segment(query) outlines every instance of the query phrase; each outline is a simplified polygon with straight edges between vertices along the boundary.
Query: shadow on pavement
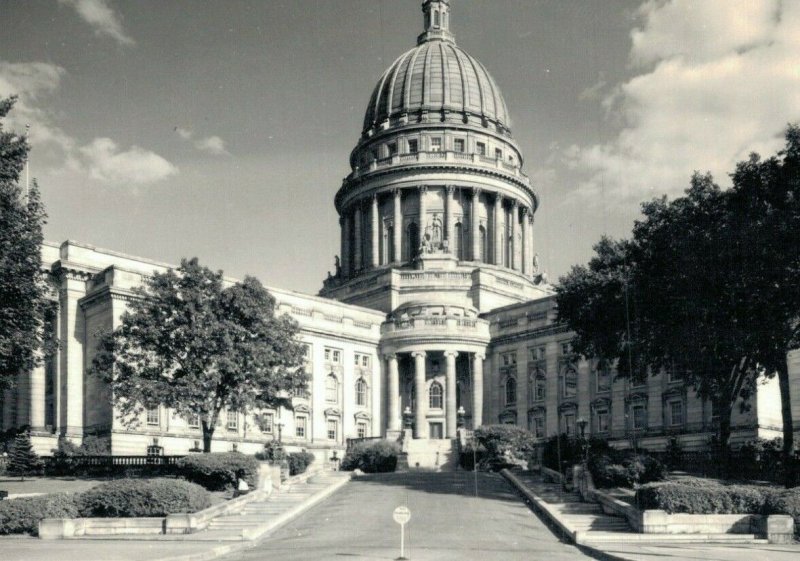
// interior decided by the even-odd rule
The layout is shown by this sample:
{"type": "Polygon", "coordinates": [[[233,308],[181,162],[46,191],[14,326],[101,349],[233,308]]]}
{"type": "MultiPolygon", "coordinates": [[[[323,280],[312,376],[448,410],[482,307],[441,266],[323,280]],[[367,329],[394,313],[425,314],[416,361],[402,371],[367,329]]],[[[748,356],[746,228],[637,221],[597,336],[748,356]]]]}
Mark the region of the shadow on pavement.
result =
{"type": "MultiPolygon", "coordinates": [[[[413,471],[406,472],[375,474],[368,474],[352,478],[354,483],[372,484],[394,486],[435,494],[459,495],[469,497],[476,497],[476,479],[475,472],[460,471],[456,472],[441,472],[413,471]]],[[[477,477],[477,496],[482,499],[520,502],[521,498],[499,474],[478,472],[477,477]]]]}

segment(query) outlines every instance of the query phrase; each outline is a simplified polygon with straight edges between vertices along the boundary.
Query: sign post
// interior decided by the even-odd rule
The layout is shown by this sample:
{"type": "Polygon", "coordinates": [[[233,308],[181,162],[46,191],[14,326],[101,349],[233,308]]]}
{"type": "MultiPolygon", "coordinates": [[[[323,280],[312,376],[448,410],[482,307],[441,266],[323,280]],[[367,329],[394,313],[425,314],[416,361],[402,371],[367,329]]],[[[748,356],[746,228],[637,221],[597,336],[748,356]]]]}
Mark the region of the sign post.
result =
{"type": "Polygon", "coordinates": [[[400,553],[400,557],[397,558],[398,561],[407,559],[404,554],[404,532],[405,524],[410,520],[411,516],[410,510],[405,506],[398,506],[393,512],[393,518],[396,523],[400,524],[401,528],[400,553]]]}

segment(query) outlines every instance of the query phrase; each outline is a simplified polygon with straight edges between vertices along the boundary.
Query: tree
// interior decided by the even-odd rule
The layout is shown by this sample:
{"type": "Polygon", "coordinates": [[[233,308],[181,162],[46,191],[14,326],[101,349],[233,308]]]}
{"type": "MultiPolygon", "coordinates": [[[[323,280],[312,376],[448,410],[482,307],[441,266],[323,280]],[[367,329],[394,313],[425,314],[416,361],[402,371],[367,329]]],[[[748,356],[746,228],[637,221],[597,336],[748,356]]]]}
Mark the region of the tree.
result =
{"type": "Polygon", "coordinates": [[[224,288],[222,274],[201,266],[196,259],[183,260],[178,269],[155,274],[134,290],[135,296],[117,329],[101,336],[91,371],[108,381],[125,422],[135,424],[145,409],[162,405],[187,418],[199,417],[203,431],[204,452],[210,452],[212,437],[222,410],[241,412],[280,405],[291,407],[290,394],[306,386],[308,376],[303,369],[303,346],[296,341],[297,323],[288,316],[275,317],[275,300],[254,277],[246,277],[243,282],[224,288]]]}
{"type": "Polygon", "coordinates": [[[47,350],[44,340],[45,314],[49,307],[46,297],[47,289],[41,270],[42,227],[46,218],[36,182],[32,184],[26,196],[18,182],[26,161],[29,148],[26,137],[3,131],[2,122],[14,105],[16,98],[12,97],[7,99],[0,99],[0,390],[11,387],[19,375],[30,370],[42,360],[42,349],[47,350]]]}
{"type": "Polygon", "coordinates": [[[13,475],[18,475],[24,480],[25,475],[34,473],[40,468],[40,461],[33,449],[30,437],[30,433],[26,430],[19,432],[16,436],[11,455],[8,468],[8,472],[13,475]]]}

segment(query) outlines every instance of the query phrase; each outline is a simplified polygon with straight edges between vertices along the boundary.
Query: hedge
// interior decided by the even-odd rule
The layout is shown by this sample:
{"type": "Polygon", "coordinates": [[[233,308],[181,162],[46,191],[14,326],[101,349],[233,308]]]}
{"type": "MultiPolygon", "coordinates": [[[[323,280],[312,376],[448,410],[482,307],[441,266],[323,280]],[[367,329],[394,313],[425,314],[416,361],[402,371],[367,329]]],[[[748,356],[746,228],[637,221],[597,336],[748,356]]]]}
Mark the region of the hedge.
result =
{"type": "Polygon", "coordinates": [[[259,473],[259,462],[253,457],[237,452],[227,453],[208,453],[188,456],[179,460],[178,465],[179,475],[212,491],[223,490],[236,487],[238,474],[242,474],[251,489],[257,488],[259,473]]]}
{"type": "Polygon", "coordinates": [[[289,466],[289,471],[291,476],[298,475],[304,473],[309,465],[313,462],[315,458],[313,454],[305,451],[290,453],[287,458],[289,466]]]}
{"type": "Polygon", "coordinates": [[[636,500],[640,509],[659,509],[671,513],[706,514],[788,514],[794,516],[796,521],[800,521],[800,488],[784,490],[764,486],[750,485],[724,485],[712,481],[705,485],[696,480],[685,483],[681,481],[644,485],[636,492],[636,500]]]}
{"type": "Polygon", "coordinates": [[[39,496],[0,501],[0,534],[25,534],[38,535],[38,525],[40,520],[47,518],[73,518],[78,516],[78,509],[73,495],[67,494],[51,494],[39,496]]]}
{"type": "Polygon", "coordinates": [[[81,517],[117,517],[121,518],[136,517],[160,517],[176,513],[193,513],[208,507],[211,503],[208,491],[199,485],[178,479],[157,478],[146,480],[129,479],[113,481],[99,485],[76,496],[75,502],[81,517]]]}
{"type": "Polygon", "coordinates": [[[589,468],[595,484],[598,488],[619,487],[631,487],[636,483],[641,484],[664,480],[666,473],[666,468],[658,459],[646,454],[626,454],[609,450],[606,454],[591,455],[589,459],[589,468]]]}
{"type": "Polygon", "coordinates": [[[349,449],[342,460],[341,469],[347,471],[359,469],[367,473],[394,472],[397,465],[400,448],[397,443],[386,440],[371,440],[367,441],[358,442],[349,449]]]}

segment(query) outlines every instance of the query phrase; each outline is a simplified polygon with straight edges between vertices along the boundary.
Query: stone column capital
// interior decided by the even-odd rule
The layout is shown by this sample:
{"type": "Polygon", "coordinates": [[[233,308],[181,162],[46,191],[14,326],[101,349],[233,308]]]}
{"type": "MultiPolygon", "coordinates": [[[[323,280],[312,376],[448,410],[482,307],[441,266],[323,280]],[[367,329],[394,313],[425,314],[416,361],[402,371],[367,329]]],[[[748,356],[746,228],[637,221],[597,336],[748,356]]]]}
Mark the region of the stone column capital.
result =
{"type": "Polygon", "coordinates": [[[397,198],[401,196],[401,189],[399,188],[392,188],[391,191],[392,195],[397,198]]]}
{"type": "Polygon", "coordinates": [[[427,191],[428,189],[428,185],[419,185],[418,187],[419,191],[423,193],[427,191]]]}
{"type": "Polygon", "coordinates": [[[521,212],[523,216],[523,218],[528,215],[528,207],[524,206],[521,207],[521,212]]]}
{"type": "Polygon", "coordinates": [[[456,186],[451,184],[446,186],[446,190],[447,194],[451,196],[454,194],[456,187],[456,186]]]}
{"type": "Polygon", "coordinates": [[[398,359],[398,353],[387,353],[383,355],[385,360],[389,360],[389,361],[398,359]]]}
{"type": "Polygon", "coordinates": [[[373,204],[377,204],[378,200],[378,194],[379,193],[375,192],[370,197],[373,204]]]}
{"type": "Polygon", "coordinates": [[[498,193],[496,193],[495,198],[495,204],[499,206],[503,204],[504,198],[504,197],[502,194],[498,193]]]}
{"type": "Polygon", "coordinates": [[[415,358],[425,358],[427,355],[428,354],[424,351],[413,351],[412,353],[411,351],[411,356],[415,358]]]}
{"type": "Polygon", "coordinates": [[[474,358],[477,360],[485,360],[486,356],[486,354],[482,353],[476,353],[478,352],[474,353],[474,358]]]}
{"type": "Polygon", "coordinates": [[[512,198],[511,200],[511,204],[514,209],[517,209],[519,206],[519,202],[516,198],[512,198]]]}
{"type": "Polygon", "coordinates": [[[455,358],[459,355],[459,351],[447,350],[443,353],[445,357],[451,357],[455,358]]]}
{"type": "Polygon", "coordinates": [[[473,189],[472,194],[473,198],[477,198],[480,194],[482,191],[482,189],[478,187],[474,188],[473,189]]]}

